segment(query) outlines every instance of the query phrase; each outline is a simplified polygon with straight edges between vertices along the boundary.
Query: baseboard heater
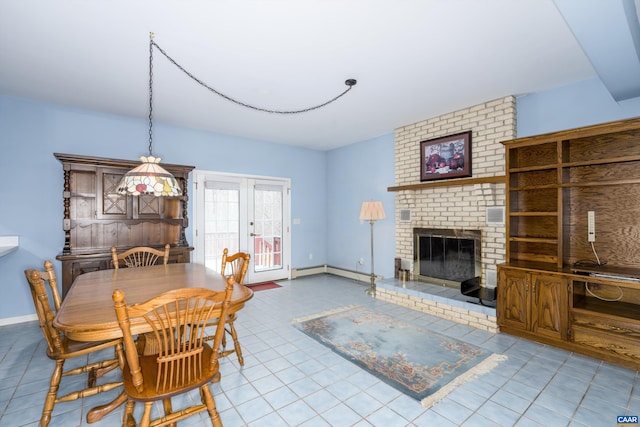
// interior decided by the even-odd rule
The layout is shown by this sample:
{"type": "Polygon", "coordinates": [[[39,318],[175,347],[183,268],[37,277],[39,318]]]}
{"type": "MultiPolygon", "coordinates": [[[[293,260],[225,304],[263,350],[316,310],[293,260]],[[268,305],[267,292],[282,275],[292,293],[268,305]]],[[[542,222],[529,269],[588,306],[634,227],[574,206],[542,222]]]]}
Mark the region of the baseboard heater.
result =
{"type": "MultiPolygon", "coordinates": [[[[307,267],[299,269],[294,269],[292,272],[292,279],[299,277],[325,273],[331,274],[339,276],[368,283],[370,282],[371,274],[366,272],[350,270],[326,265],[321,266],[307,267]]],[[[376,276],[376,280],[381,280],[384,276],[376,276]]]]}

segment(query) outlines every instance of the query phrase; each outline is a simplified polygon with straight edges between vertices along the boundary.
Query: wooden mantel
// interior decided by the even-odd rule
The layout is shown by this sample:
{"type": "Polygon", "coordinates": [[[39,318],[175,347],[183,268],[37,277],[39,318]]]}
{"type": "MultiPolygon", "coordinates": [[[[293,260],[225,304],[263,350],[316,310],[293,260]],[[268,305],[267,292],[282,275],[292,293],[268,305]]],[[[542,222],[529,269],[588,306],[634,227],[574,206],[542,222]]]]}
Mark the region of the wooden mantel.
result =
{"type": "Polygon", "coordinates": [[[430,188],[445,187],[471,185],[489,183],[506,183],[506,175],[501,175],[499,176],[493,176],[473,178],[467,178],[448,180],[441,180],[422,182],[416,184],[412,184],[388,187],[387,192],[396,192],[408,190],[416,190],[430,188]]]}

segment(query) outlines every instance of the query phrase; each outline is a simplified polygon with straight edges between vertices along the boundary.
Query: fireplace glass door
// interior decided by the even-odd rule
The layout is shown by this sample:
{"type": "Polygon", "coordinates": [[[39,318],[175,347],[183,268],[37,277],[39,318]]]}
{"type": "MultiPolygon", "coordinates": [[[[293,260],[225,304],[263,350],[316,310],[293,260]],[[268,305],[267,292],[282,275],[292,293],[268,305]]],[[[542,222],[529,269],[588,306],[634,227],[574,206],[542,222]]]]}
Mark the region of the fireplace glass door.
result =
{"type": "Polygon", "coordinates": [[[418,279],[447,286],[459,288],[461,282],[476,277],[480,275],[480,247],[479,236],[460,236],[454,231],[447,233],[452,235],[447,235],[438,230],[431,233],[425,232],[415,235],[416,246],[415,251],[416,260],[415,267],[418,279]]]}

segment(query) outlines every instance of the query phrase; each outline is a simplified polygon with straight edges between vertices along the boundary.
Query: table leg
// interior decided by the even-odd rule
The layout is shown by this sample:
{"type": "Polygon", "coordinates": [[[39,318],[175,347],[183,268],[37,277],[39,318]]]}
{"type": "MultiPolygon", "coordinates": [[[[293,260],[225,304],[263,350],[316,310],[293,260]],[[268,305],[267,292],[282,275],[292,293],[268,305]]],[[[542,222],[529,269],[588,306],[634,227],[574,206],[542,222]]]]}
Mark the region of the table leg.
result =
{"type": "Polygon", "coordinates": [[[105,416],[118,407],[127,401],[127,396],[124,391],[111,402],[104,405],[98,406],[92,409],[88,412],[86,417],[88,423],[94,423],[101,420],[105,416]]]}

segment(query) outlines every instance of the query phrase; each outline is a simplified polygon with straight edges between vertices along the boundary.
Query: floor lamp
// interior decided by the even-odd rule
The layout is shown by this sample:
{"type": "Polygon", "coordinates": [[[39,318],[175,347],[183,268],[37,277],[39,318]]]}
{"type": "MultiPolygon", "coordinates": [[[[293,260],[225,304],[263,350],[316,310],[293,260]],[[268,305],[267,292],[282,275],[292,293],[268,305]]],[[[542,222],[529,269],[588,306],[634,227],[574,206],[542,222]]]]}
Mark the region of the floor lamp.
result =
{"type": "Polygon", "coordinates": [[[371,267],[370,288],[365,292],[373,297],[376,295],[376,290],[374,268],[374,239],[373,230],[375,221],[385,219],[386,217],[382,203],[379,201],[364,201],[362,205],[359,218],[362,221],[369,221],[371,226],[371,267]]]}

